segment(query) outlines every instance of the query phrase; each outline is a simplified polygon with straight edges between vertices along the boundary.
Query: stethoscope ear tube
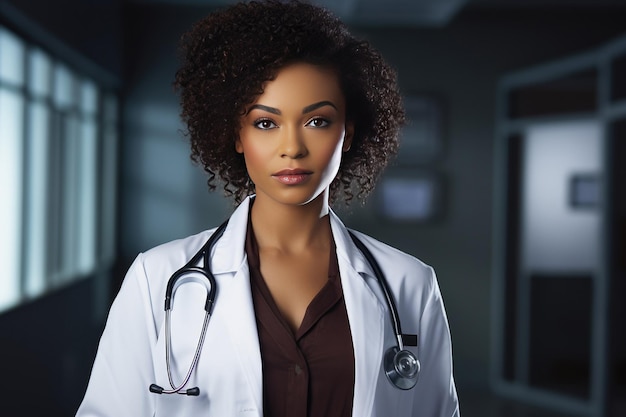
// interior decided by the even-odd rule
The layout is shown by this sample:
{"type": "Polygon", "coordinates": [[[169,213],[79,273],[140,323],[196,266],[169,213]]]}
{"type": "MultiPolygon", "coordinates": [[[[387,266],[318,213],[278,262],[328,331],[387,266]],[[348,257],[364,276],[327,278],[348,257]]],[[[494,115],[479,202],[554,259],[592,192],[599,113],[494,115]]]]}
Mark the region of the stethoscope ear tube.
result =
{"type": "Polygon", "coordinates": [[[205,303],[205,312],[211,314],[216,294],[216,285],[214,277],[209,266],[211,249],[214,244],[223,234],[228,223],[228,219],[220,225],[203,246],[190,261],[172,275],[167,284],[165,296],[165,302],[164,307],[165,311],[171,310],[171,304],[175,285],[180,278],[194,272],[206,277],[210,285],[207,292],[207,297],[205,303]],[[197,267],[196,264],[203,257],[204,267],[197,267]]]}
{"type": "Polygon", "coordinates": [[[416,385],[419,375],[420,367],[420,363],[415,354],[404,348],[403,335],[396,305],[382,270],[371,252],[351,231],[348,232],[354,243],[364,256],[373,269],[376,278],[384,294],[390,313],[392,323],[396,337],[396,345],[386,351],[383,361],[385,373],[390,382],[396,387],[402,390],[407,390],[412,388],[416,385]]]}
{"type": "Polygon", "coordinates": [[[180,279],[188,278],[192,274],[198,274],[205,278],[208,282],[206,299],[205,304],[205,311],[210,314],[212,311],[216,294],[216,283],[213,275],[208,271],[206,271],[202,268],[195,266],[187,266],[175,272],[169,280],[166,288],[165,303],[164,307],[165,311],[171,311],[172,305],[173,295],[175,291],[176,285],[180,279]]]}

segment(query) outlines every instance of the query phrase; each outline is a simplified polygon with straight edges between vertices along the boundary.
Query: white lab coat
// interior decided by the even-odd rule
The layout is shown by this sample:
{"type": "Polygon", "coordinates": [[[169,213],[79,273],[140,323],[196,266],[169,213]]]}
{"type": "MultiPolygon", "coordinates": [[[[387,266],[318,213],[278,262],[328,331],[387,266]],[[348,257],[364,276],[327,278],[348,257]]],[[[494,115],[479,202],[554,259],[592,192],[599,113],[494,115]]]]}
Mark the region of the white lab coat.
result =
{"type": "MultiPolygon", "coordinates": [[[[139,255],[133,263],[113,304],[100,343],[85,397],[77,413],[77,417],[206,416],[229,417],[262,417],[262,370],[256,324],[251,294],[248,265],[244,248],[249,206],[248,198],[235,210],[223,235],[215,245],[211,259],[212,270],[217,282],[217,298],[198,365],[187,388],[198,386],[201,394],[197,397],[181,395],[158,395],[148,391],[149,384],[156,383],[165,388],[170,389],[165,364],[164,295],[168,277],[196,254],[214,230],[164,244],[139,255]]],[[[418,347],[407,347],[417,353],[421,364],[420,379],[413,390],[403,391],[391,386],[384,373],[382,362],[384,351],[396,343],[387,307],[370,265],[352,242],[345,227],[332,211],[330,218],[353,343],[355,362],[355,384],[352,416],[359,417],[419,416],[424,417],[459,417],[458,401],[453,377],[450,335],[442,299],[433,269],[413,257],[362,234],[356,234],[369,248],[384,272],[396,300],[403,332],[418,335],[418,347]]],[[[172,315],[172,371],[175,384],[179,384],[188,370],[197,345],[204,314],[205,291],[200,283],[190,282],[180,286],[175,294],[172,315]]]]}

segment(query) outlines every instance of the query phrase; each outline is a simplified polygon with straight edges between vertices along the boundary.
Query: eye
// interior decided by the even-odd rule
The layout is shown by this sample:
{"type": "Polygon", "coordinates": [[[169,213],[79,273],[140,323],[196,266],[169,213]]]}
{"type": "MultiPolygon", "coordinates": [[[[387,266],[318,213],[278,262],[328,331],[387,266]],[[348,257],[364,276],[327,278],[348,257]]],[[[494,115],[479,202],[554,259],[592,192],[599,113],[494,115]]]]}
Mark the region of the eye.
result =
{"type": "Polygon", "coordinates": [[[330,121],[324,118],[320,117],[316,117],[307,122],[306,126],[317,128],[327,127],[330,123],[330,121]]]}
{"type": "Polygon", "coordinates": [[[269,130],[277,127],[277,126],[272,120],[268,119],[258,119],[252,124],[257,128],[263,130],[269,130]]]}

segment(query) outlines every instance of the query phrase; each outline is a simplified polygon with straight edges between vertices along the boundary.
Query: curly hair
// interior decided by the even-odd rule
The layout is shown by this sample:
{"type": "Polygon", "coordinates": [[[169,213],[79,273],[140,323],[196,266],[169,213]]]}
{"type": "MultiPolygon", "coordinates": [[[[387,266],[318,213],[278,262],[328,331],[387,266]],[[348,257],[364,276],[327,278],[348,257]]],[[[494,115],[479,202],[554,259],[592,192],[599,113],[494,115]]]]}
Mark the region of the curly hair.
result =
{"type": "Polygon", "coordinates": [[[274,79],[280,69],[291,63],[302,62],[331,67],[337,71],[346,101],[346,120],[354,122],[354,134],[350,150],[345,153],[338,173],[330,188],[330,199],[334,202],[342,191],[347,204],[354,197],[353,186],[357,189],[356,196],[363,201],[374,187],[376,181],[398,147],[398,132],[404,120],[404,113],[394,71],[368,42],[356,39],[339,19],[323,8],[297,1],[266,0],[240,3],[210,14],[198,22],[182,37],[180,47],[182,63],[175,76],[174,86],[180,92],[182,121],[187,125],[185,133],[191,143],[191,159],[200,164],[209,175],[207,182],[210,190],[214,190],[218,179],[222,181],[225,193],[239,202],[254,191],[254,185],[248,176],[243,156],[235,151],[234,144],[239,135],[240,121],[247,108],[262,93],[265,83],[274,79]]]}

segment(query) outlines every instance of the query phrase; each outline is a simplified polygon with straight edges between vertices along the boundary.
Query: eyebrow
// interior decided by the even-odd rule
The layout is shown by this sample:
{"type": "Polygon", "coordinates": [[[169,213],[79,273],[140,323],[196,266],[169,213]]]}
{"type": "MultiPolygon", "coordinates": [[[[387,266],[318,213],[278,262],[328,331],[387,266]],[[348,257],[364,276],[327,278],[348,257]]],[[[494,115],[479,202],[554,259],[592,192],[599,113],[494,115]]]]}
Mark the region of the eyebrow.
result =
{"type": "Polygon", "coordinates": [[[253,110],[255,109],[259,109],[273,114],[280,115],[282,114],[280,110],[276,108],[271,107],[259,104],[254,104],[256,105],[252,105],[248,111],[248,113],[253,110]]]}
{"type": "Polygon", "coordinates": [[[302,113],[303,114],[305,114],[315,110],[322,107],[327,106],[327,105],[332,107],[336,110],[338,109],[337,108],[332,102],[328,101],[320,101],[320,102],[312,104],[303,108],[302,113]]]}
{"type": "MultiPolygon", "coordinates": [[[[305,114],[325,106],[330,106],[337,110],[337,108],[332,102],[328,101],[321,101],[316,103],[309,105],[303,108],[302,114],[305,114]]],[[[273,114],[280,115],[283,113],[277,108],[272,107],[260,104],[256,104],[252,105],[248,111],[248,113],[254,109],[259,109],[273,114]]]]}

